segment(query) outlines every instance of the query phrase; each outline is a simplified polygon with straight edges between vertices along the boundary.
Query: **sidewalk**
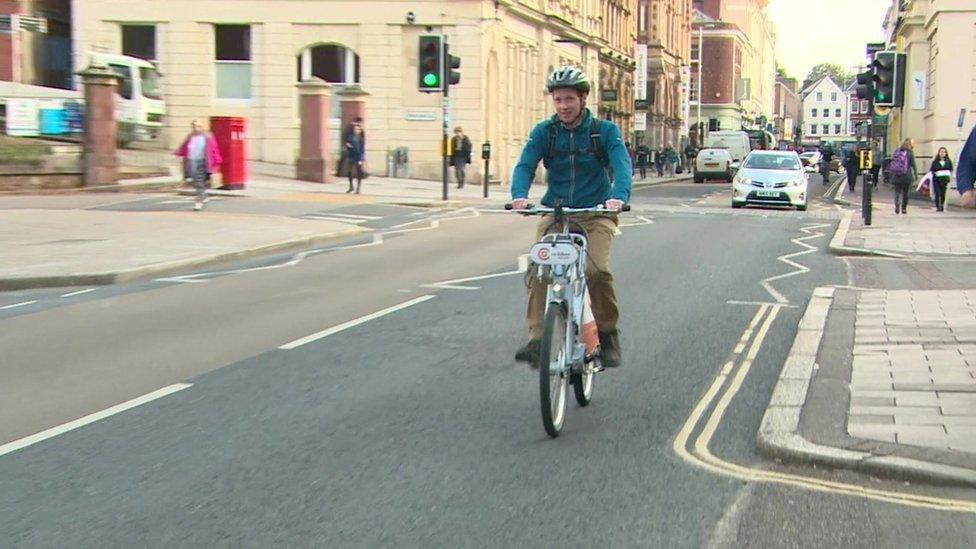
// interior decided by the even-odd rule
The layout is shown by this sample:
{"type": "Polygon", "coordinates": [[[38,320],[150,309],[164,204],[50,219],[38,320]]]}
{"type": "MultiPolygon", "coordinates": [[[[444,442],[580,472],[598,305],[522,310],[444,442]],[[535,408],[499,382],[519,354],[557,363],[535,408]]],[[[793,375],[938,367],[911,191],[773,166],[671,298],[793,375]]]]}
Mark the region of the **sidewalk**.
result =
{"type": "Polygon", "coordinates": [[[860,214],[861,198],[860,184],[854,193],[849,192],[844,181],[837,197],[838,202],[848,204],[856,208],[848,221],[843,221],[831,246],[831,252],[840,255],[886,255],[894,257],[925,257],[929,258],[969,256],[976,255],[976,238],[963,238],[963,231],[976,229],[976,211],[963,209],[947,204],[945,212],[935,212],[931,200],[913,197],[909,199],[908,214],[894,214],[893,192],[890,186],[880,185],[873,194],[872,225],[865,226],[860,214]]]}
{"type": "Polygon", "coordinates": [[[853,469],[875,475],[934,483],[976,486],[976,289],[935,289],[939,261],[976,258],[976,239],[964,237],[976,226],[976,213],[948,206],[946,212],[936,212],[926,200],[917,197],[909,201],[908,214],[895,214],[891,189],[883,187],[874,195],[873,224],[865,227],[860,216],[860,193],[848,196],[846,202],[859,208],[844,219],[829,247],[839,255],[881,255],[902,261],[921,260],[928,276],[914,280],[910,289],[818,288],[811,299],[757,435],[760,450],[768,456],[790,461],[853,469]]]}
{"type": "Polygon", "coordinates": [[[0,291],[44,287],[111,284],[143,277],[182,271],[214,263],[307,247],[366,231],[354,225],[320,220],[305,220],[277,216],[232,214],[208,212],[128,212],[73,209],[20,209],[3,211],[4,222],[0,226],[0,291]]]}

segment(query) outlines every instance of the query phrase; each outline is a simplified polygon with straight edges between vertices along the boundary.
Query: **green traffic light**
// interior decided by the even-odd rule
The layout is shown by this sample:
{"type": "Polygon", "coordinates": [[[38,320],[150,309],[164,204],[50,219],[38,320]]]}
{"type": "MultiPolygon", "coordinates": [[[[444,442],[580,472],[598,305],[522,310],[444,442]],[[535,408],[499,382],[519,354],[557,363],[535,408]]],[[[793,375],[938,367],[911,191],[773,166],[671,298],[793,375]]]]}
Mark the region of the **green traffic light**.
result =
{"type": "Polygon", "coordinates": [[[432,87],[438,85],[439,79],[437,75],[433,73],[426,73],[423,78],[423,82],[425,86],[432,87]]]}

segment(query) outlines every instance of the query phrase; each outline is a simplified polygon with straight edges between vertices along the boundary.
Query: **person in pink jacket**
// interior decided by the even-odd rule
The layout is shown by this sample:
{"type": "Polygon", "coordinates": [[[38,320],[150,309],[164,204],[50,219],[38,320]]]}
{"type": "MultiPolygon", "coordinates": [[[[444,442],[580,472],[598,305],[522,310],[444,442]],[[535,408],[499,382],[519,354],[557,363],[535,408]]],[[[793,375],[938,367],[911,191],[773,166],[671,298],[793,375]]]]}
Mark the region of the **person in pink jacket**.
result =
{"type": "Polygon", "coordinates": [[[192,131],[174,154],[184,158],[184,173],[189,177],[197,192],[194,210],[199,211],[208,200],[207,192],[209,176],[217,170],[223,161],[215,139],[212,135],[206,132],[202,121],[194,120],[191,125],[192,131]]]}

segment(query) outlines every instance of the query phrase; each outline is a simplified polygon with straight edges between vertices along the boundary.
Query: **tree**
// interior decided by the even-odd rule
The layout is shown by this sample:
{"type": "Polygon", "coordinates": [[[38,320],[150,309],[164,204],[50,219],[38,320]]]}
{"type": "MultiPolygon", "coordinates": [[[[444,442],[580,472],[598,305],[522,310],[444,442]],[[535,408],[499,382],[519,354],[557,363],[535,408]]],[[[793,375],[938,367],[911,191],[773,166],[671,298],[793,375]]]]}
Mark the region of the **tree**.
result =
{"type": "Polygon", "coordinates": [[[814,82],[825,76],[829,76],[833,80],[839,85],[843,85],[844,82],[852,78],[851,74],[838,65],[831,63],[820,63],[811,69],[807,76],[807,80],[814,82]]]}
{"type": "Polygon", "coordinates": [[[777,77],[787,78],[788,76],[786,71],[783,67],[777,66],[776,69],[776,73],[777,77]]]}

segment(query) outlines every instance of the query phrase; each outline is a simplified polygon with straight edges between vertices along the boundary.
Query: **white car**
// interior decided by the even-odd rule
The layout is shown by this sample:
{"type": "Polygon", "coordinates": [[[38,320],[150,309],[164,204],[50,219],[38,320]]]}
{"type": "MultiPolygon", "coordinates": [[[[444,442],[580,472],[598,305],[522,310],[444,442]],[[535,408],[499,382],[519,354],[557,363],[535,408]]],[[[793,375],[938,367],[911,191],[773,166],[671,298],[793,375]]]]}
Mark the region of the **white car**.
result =
{"type": "Polygon", "coordinates": [[[803,164],[805,171],[809,173],[817,173],[819,170],[819,164],[822,158],[821,152],[812,151],[800,153],[799,156],[803,164]]]}
{"type": "Polygon", "coordinates": [[[808,178],[803,168],[800,157],[793,151],[764,151],[758,150],[750,153],[743,162],[733,181],[732,208],[739,208],[748,204],[791,206],[801,211],[807,210],[808,190],[808,178]]]}
{"type": "Polygon", "coordinates": [[[694,168],[693,178],[694,182],[699,183],[706,181],[708,179],[720,179],[726,181],[731,181],[733,176],[733,171],[732,164],[733,160],[728,150],[722,149],[702,149],[696,157],[694,168]]]}

